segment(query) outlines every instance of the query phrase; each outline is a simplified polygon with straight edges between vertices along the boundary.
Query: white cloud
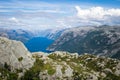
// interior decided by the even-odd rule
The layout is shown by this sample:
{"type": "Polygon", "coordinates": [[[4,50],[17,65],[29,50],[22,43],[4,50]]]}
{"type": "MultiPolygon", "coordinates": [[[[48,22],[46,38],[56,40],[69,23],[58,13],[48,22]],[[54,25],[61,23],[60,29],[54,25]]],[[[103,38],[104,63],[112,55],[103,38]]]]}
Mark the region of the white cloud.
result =
{"type": "Polygon", "coordinates": [[[0,27],[6,27],[28,29],[34,30],[34,29],[38,30],[39,29],[56,28],[64,28],[80,26],[93,25],[109,24],[120,24],[120,9],[110,8],[112,9],[107,9],[103,7],[95,7],[87,8],[91,6],[81,6],[81,7],[73,5],[65,5],[61,4],[57,5],[49,4],[45,3],[40,5],[40,3],[36,3],[33,5],[34,3],[25,4],[27,3],[19,4],[15,4],[11,3],[10,3],[7,7],[5,3],[5,5],[1,5],[0,13],[3,13],[1,14],[0,15],[0,27]],[[75,10],[77,10],[77,12],[76,14],[75,10]],[[83,7],[85,8],[80,8],[83,7]],[[14,7],[15,6],[17,7],[14,7]],[[77,14],[77,17],[76,15],[77,14]]]}
{"type": "Polygon", "coordinates": [[[19,20],[17,18],[13,17],[12,17],[10,18],[9,19],[9,20],[15,22],[15,23],[19,23],[19,20]]]}
{"type": "Polygon", "coordinates": [[[113,9],[115,8],[111,9],[105,9],[102,7],[94,7],[87,9],[82,9],[78,6],[75,6],[75,7],[77,11],[77,16],[84,19],[102,19],[106,17],[107,16],[120,16],[120,9],[113,9]]]}
{"type": "Polygon", "coordinates": [[[78,6],[75,6],[75,7],[77,11],[77,17],[81,19],[82,20],[88,20],[86,21],[91,22],[92,20],[93,23],[96,22],[94,23],[98,22],[102,24],[114,24],[119,23],[120,25],[120,20],[119,22],[120,16],[120,9],[113,9],[115,8],[110,9],[106,9],[102,7],[94,7],[86,9],[83,9],[78,6]]]}

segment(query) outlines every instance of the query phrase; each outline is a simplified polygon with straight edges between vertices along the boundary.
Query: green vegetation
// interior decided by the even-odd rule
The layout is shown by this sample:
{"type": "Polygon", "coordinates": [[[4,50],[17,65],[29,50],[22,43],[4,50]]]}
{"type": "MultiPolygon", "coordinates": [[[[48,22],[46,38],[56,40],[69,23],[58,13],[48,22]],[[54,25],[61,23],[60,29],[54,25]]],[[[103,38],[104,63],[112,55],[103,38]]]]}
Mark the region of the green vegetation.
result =
{"type": "MultiPolygon", "coordinates": [[[[87,54],[79,56],[74,55],[65,53],[61,54],[63,53],[59,54],[61,55],[57,54],[53,53],[53,54],[48,55],[49,59],[43,60],[43,59],[36,56],[33,57],[36,58],[36,61],[35,61],[33,66],[23,74],[25,75],[21,77],[20,80],[42,80],[44,75],[44,77],[48,77],[49,74],[50,78],[52,76],[56,73],[56,66],[60,65],[62,68],[61,67],[62,75],[63,73],[62,79],[61,78],[57,76],[55,79],[58,80],[60,80],[65,79],[66,80],[70,78],[68,76],[64,76],[65,73],[66,75],[65,70],[69,68],[68,67],[72,68],[68,70],[73,70],[71,78],[74,80],[85,80],[94,78],[90,75],[93,75],[99,79],[97,80],[119,80],[120,78],[120,76],[118,76],[115,74],[114,73],[116,69],[112,69],[115,68],[117,65],[119,61],[120,60],[111,59],[109,58],[97,57],[93,55],[87,54]],[[105,77],[102,76],[105,74],[105,77]],[[100,73],[104,73],[103,75],[100,73]],[[102,67],[101,65],[102,63],[102,67]],[[100,74],[97,74],[98,73],[100,74]]],[[[9,66],[6,62],[4,65],[4,68],[0,68],[0,72],[2,75],[1,77],[0,75],[0,80],[6,79],[4,78],[7,77],[7,80],[18,80],[18,73],[20,73],[24,71],[21,69],[16,69],[16,71],[12,72],[11,70],[11,66],[9,66]]],[[[21,57],[20,60],[21,62],[21,57]]]]}
{"type": "Polygon", "coordinates": [[[21,79],[22,80],[39,80],[39,73],[40,73],[43,66],[43,61],[39,59],[36,59],[36,62],[35,62],[33,67],[26,71],[24,75],[21,79]]]}
{"type": "MultiPolygon", "coordinates": [[[[100,57],[97,58],[95,55],[85,54],[87,55],[82,55],[77,58],[73,57],[71,57],[71,54],[66,54],[62,56],[54,54],[50,54],[48,57],[53,59],[55,61],[61,63],[62,61],[66,62],[66,64],[70,66],[73,70],[74,71],[73,74],[73,79],[76,80],[83,80],[81,79],[86,80],[87,78],[88,76],[89,78],[89,74],[93,74],[93,72],[101,72],[99,73],[103,72],[103,70],[107,68],[112,70],[114,73],[113,67],[115,67],[117,63],[118,64],[117,60],[115,63],[114,60],[115,59],[108,59],[100,57]],[[104,63],[105,65],[103,66],[99,66],[104,63]],[[58,60],[60,59],[61,61],[58,60]],[[66,60],[69,59],[68,61],[66,60]]],[[[119,80],[120,78],[120,76],[116,76],[115,74],[110,73],[106,73],[107,76],[104,78],[101,76],[97,78],[100,80],[119,80]]],[[[62,70],[63,75],[64,74],[66,69],[67,69],[65,65],[64,64],[60,64],[62,67],[61,72],[62,70]]]]}
{"type": "Polygon", "coordinates": [[[44,64],[44,61],[38,58],[36,58],[36,62],[35,62],[33,67],[26,71],[24,77],[22,77],[22,80],[39,80],[40,79],[39,74],[41,72],[45,72],[43,71],[47,70],[49,75],[53,75],[56,71],[55,68],[54,70],[52,65],[48,63],[44,64]]]}
{"type": "Polygon", "coordinates": [[[78,72],[73,72],[73,76],[74,80],[82,80],[81,77],[78,72]]]}
{"type": "Polygon", "coordinates": [[[1,72],[0,80],[4,80],[5,77],[6,79],[7,80],[17,80],[18,78],[18,76],[16,72],[11,72],[10,67],[6,62],[4,65],[4,68],[0,67],[0,74],[1,72]]]}
{"type": "Polygon", "coordinates": [[[8,65],[5,61],[4,68],[9,71],[11,70],[10,67],[11,69],[10,65],[8,65]]]}
{"type": "Polygon", "coordinates": [[[64,65],[61,70],[64,75],[66,69],[64,65]]]}
{"type": "Polygon", "coordinates": [[[106,77],[102,79],[105,80],[120,80],[120,76],[117,76],[111,73],[108,73],[106,77]]]}
{"type": "Polygon", "coordinates": [[[21,62],[23,59],[23,57],[21,57],[17,59],[19,60],[17,61],[21,62]]]}
{"type": "Polygon", "coordinates": [[[48,74],[51,75],[53,75],[56,71],[56,70],[51,68],[51,69],[48,70],[48,74]]]}

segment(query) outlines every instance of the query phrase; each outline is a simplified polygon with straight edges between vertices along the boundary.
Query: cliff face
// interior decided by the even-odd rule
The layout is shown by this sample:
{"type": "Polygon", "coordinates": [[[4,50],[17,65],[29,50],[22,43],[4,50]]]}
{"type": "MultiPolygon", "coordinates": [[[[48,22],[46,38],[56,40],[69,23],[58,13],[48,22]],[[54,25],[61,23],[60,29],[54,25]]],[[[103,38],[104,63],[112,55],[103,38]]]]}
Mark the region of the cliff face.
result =
{"type": "Polygon", "coordinates": [[[1,66],[4,66],[6,62],[7,65],[10,65],[12,70],[17,69],[22,69],[20,68],[24,69],[27,69],[31,67],[32,67],[34,60],[32,57],[32,55],[30,53],[24,46],[21,42],[7,39],[7,38],[0,37],[0,62],[1,66]]]}

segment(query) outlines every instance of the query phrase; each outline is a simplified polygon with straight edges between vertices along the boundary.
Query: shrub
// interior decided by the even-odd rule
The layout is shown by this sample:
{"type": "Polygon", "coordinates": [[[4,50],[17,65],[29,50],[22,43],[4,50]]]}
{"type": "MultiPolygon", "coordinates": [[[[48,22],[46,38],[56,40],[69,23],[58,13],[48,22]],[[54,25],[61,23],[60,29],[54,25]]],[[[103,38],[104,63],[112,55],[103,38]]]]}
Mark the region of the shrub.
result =
{"type": "Polygon", "coordinates": [[[21,57],[17,59],[19,60],[17,61],[21,62],[23,59],[23,57],[21,57]]]}

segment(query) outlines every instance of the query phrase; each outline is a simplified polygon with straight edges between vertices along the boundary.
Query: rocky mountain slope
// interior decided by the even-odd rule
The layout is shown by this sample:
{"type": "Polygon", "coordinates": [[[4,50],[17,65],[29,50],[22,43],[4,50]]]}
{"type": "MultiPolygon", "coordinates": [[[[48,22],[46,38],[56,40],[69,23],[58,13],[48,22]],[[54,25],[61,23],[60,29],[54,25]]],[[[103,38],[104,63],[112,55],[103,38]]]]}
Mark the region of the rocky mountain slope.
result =
{"type": "Polygon", "coordinates": [[[68,80],[119,80],[120,78],[120,69],[119,71],[120,65],[120,61],[115,59],[108,58],[102,57],[97,57],[93,55],[87,54],[82,55],[78,55],[77,53],[72,54],[67,52],[58,52],[58,51],[50,54],[40,53],[41,52],[33,53],[33,55],[36,59],[36,61],[33,67],[28,71],[25,74],[22,78],[24,80],[29,80],[27,79],[36,80],[68,80]],[[32,76],[27,76],[30,75],[32,76]]]}
{"type": "Polygon", "coordinates": [[[10,29],[4,28],[0,28],[0,36],[2,37],[6,37],[10,39],[15,40],[22,41],[24,44],[26,42],[34,36],[35,35],[31,32],[26,30],[18,29],[10,29]]]}
{"type": "Polygon", "coordinates": [[[82,27],[84,28],[79,27],[71,29],[65,30],[61,36],[48,48],[48,50],[55,51],[63,51],[74,52],[78,52],[79,54],[86,53],[90,53],[98,55],[111,57],[118,58],[120,59],[120,27],[118,26],[102,26],[100,27],[90,27],[92,28],[88,27],[82,27]]]}
{"type": "Polygon", "coordinates": [[[30,54],[21,42],[7,39],[8,38],[4,38],[0,37],[0,80],[119,80],[120,78],[120,61],[116,59],[101,57],[92,55],[85,53],[84,55],[80,55],[76,53],[70,54],[72,53],[64,52],[58,52],[60,51],[53,52],[49,54],[41,52],[37,52],[30,54]]]}

